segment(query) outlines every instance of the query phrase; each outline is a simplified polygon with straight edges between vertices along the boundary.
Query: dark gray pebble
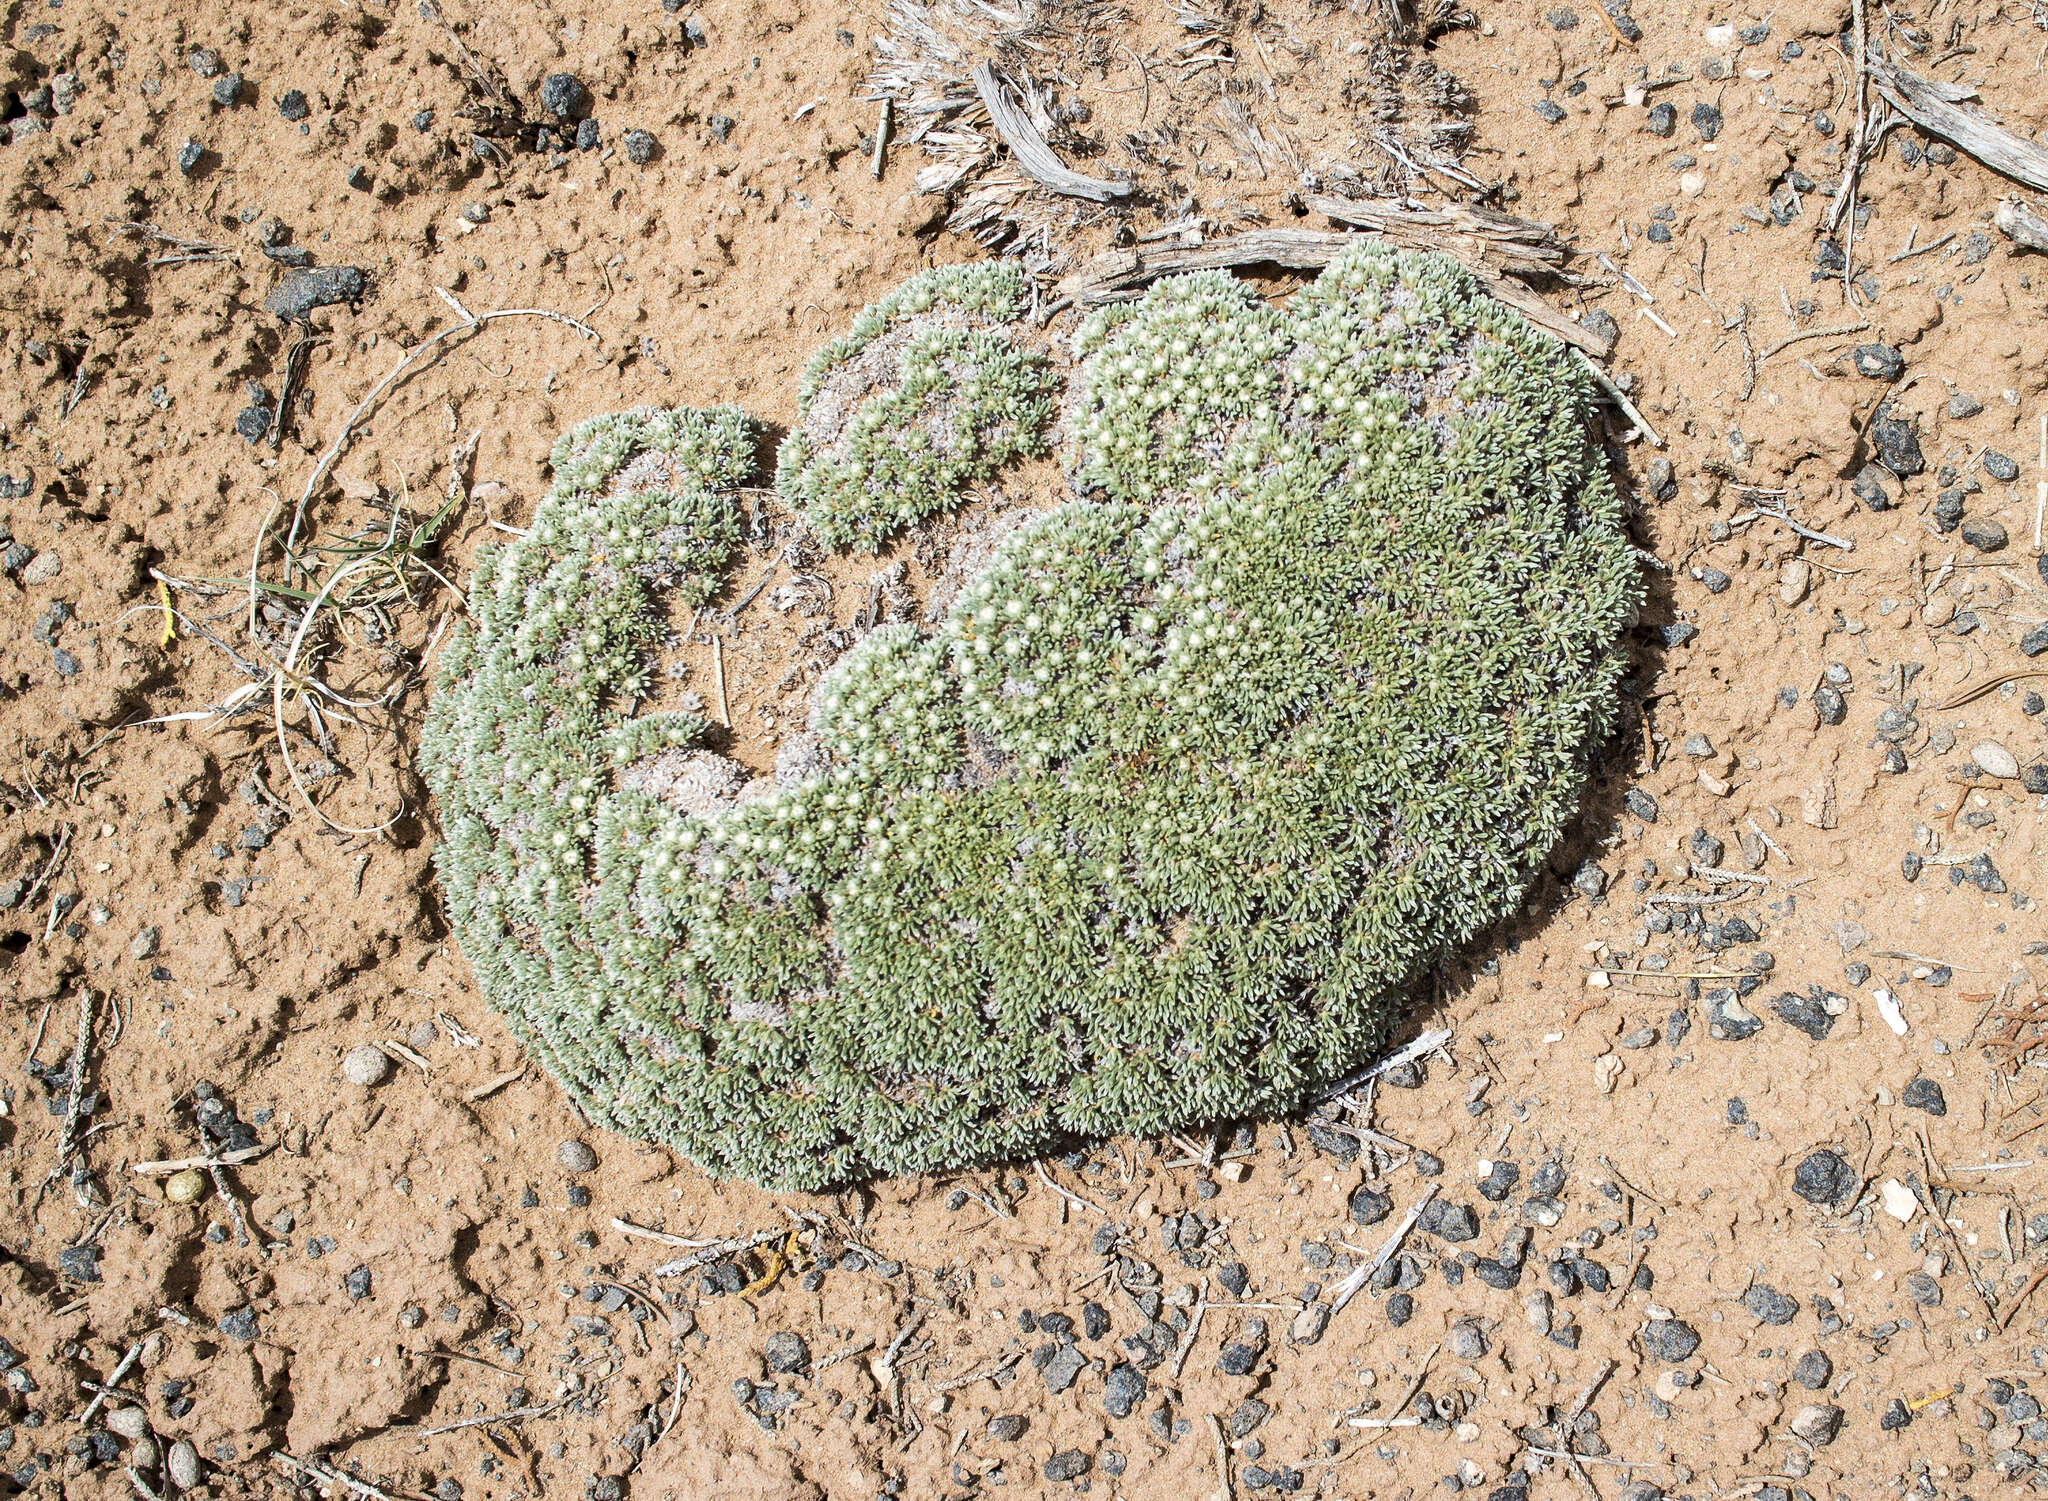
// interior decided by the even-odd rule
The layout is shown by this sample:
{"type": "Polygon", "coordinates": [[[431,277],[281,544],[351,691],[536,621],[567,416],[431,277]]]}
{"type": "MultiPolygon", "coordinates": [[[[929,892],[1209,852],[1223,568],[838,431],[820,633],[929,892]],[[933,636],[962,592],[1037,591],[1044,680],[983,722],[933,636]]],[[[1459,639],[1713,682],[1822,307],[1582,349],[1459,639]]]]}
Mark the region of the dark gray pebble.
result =
{"type": "Polygon", "coordinates": [[[1362,1186],[1353,1193],[1349,1202],[1349,1214],[1353,1223],[1362,1226],[1374,1225],[1386,1219],[1392,1208],[1391,1197],[1368,1186],[1362,1186]]]}
{"type": "Polygon", "coordinates": [[[1219,1356],[1218,1368],[1224,1375],[1241,1376],[1250,1374],[1257,1364],[1262,1352],[1261,1347],[1240,1342],[1233,1342],[1224,1346],[1219,1356]]]}
{"type": "Polygon", "coordinates": [[[1509,1290],[1519,1285],[1523,1268],[1521,1263],[1510,1264],[1494,1258],[1481,1257],[1476,1260],[1472,1268],[1474,1276],[1486,1286],[1499,1290],[1509,1290]]]}
{"type": "Polygon", "coordinates": [[[1477,1217],[1470,1206],[1438,1199],[1431,1202],[1418,1221],[1418,1225],[1424,1232],[1453,1243],[1464,1243],[1475,1239],[1478,1233],[1477,1217]]]}
{"type": "Polygon", "coordinates": [[[1670,102],[1662,102],[1653,106],[1647,111],[1645,119],[1645,128],[1651,133],[1661,138],[1668,138],[1675,132],[1676,118],[1676,109],[1670,102]]]}
{"type": "Polygon", "coordinates": [[[634,164],[644,166],[652,161],[657,148],[656,138],[645,130],[635,129],[627,132],[621,141],[628,160],[634,164]]]}
{"type": "Polygon", "coordinates": [[[1719,107],[1706,101],[1695,103],[1691,112],[1691,122],[1702,140],[1710,142],[1716,139],[1723,127],[1723,114],[1719,107]]]}
{"type": "Polygon", "coordinates": [[[1775,998],[1770,1004],[1773,1011],[1782,1021],[1816,1041],[1823,1041],[1829,1036],[1836,1019],[1818,999],[1787,992],[1775,998]]]}
{"type": "Polygon", "coordinates": [[[1987,448],[1981,454],[1984,469],[1993,478],[2002,482],[2011,482],[2018,477],[2019,465],[2011,458],[1999,450],[1987,448]]]}
{"type": "Polygon", "coordinates": [[[1478,1185],[1478,1191],[1483,1197],[1494,1203],[1504,1202],[1520,1180],[1520,1168],[1511,1162],[1497,1161],[1488,1174],[1478,1185]]]}
{"type": "Polygon", "coordinates": [[[1120,1363],[1109,1372],[1105,1385],[1103,1403],[1105,1410],[1111,1417],[1119,1419],[1128,1418],[1136,1406],[1147,1396],[1148,1387],[1145,1377],[1138,1369],[1127,1363],[1120,1363]]]}
{"type": "Polygon", "coordinates": [[[1979,517],[1970,517],[1963,520],[1960,527],[1962,539],[1978,551],[1987,553],[2001,551],[2009,544],[2009,536],[2005,527],[1995,519],[1979,517]]]}
{"type": "Polygon", "coordinates": [[[1831,1149],[1821,1148],[1808,1155],[1795,1167],[1792,1188],[1799,1197],[1820,1206],[1832,1206],[1859,1188],[1859,1179],[1854,1169],[1838,1154],[1831,1149]]]}
{"type": "Polygon", "coordinates": [[[299,89],[292,89],[285,92],[278,100],[279,115],[287,122],[296,123],[307,119],[311,112],[307,95],[299,89]]]}
{"type": "Polygon", "coordinates": [[[244,1307],[226,1315],[217,1322],[217,1327],[220,1332],[242,1343],[251,1343],[259,1337],[260,1329],[252,1308],[244,1307]]]}
{"type": "Polygon", "coordinates": [[[1926,464],[1916,428],[1911,419],[1896,416],[1888,404],[1880,408],[1871,425],[1871,435],[1880,464],[1903,479],[1925,472],[1926,464]]]}
{"type": "Polygon", "coordinates": [[[1700,1337],[1691,1325],[1679,1320],[1666,1319],[1649,1321],[1641,1333],[1641,1342],[1646,1354],[1667,1364],[1676,1365],[1690,1358],[1699,1347],[1700,1337]]]}
{"type": "Polygon", "coordinates": [[[543,110],[558,119],[566,121],[582,114],[587,107],[589,100],[588,90],[574,74],[563,72],[548,74],[541,83],[540,98],[543,110]]]}
{"type": "Polygon", "coordinates": [[[1049,1391],[1056,1394],[1067,1390],[1087,1364],[1087,1358],[1073,1345],[1069,1344],[1056,1347],[1040,1369],[1043,1380],[1049,1391]]]}
{"type": "Polygon", "coordinates": [[[1880,512],[1892,509],[1895,503],[1888,481],[1891,477],[1877,465],[1865,464],[1852,482],[1852,491],[1871,511],[1880,512]]]}
{"type": "Polygon", "coordinates": [[[1921,1110],[1935,1117],[1945,1117],[1947,1108],[1944,1092],[1938,1083],[1923,1076],[1915,1078],[1906,1085],[1900,1096],[1901,1103],[1908,1108],[1921,1110]]]}
{"type": "Polygon", "coordinates": [[[1706,1017],[1709,1035],[1719,1041],[1738,1042],[1752,1038],[1762,1027],[1762,1020],[1742,1004],[1733,991],[1722,989],[1709,996],[1706,1007],[1706,1017]]]}
{"type": "Polygon", "coordinates": [[[1905,360],[1897,348],[1876,342],[1871,342],[1857,346],[1852,353],[1852,362],[1858,373],[1875,380],[1896,381],[1905,371],[1905,360]]]}
{"type": "Polygon", "coordinates": [[[1744,1296],[1744,1305],[1752,1315],[1764,1324],[1777,1326],[1787,1324],[1796,1316],[1799,1306],[1795,1300],[1764,1284],[1758,1284],[1751,1287],[1744,1296]]]}
{"type": "Polygon", "coordinates": [[[770,1336],[764,1346],[763,1359],[770,1370],[778,1374],[796,1374],[806,1369],[811,1359],[807,1344],[801,1336],[791,1331],[778,1331],[770,1336]]]}
{"type": "Polygon", "coordinates": [[[358,267],[346,265],[288,270],[264,301],[265,310],[287,321],[304,321],[317,309],[331,305],[357,302],[364,296],[367,284],[364,274],[358,267]]]}

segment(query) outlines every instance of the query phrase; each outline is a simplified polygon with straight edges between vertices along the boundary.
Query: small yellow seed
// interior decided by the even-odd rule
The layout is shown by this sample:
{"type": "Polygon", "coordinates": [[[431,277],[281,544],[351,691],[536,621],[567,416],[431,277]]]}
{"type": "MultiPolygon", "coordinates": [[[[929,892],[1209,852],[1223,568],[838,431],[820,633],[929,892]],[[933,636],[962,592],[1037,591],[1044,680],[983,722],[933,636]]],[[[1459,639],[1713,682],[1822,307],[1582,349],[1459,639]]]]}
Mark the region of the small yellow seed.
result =
{"type": "Polygon", "coordinates": [[[198,1168],[188,1168],[170,1177],[165,1184],[165,1195],[170,1204],[185,1205],[197,1202],[205,1192],[207,1184],[206,1175],[198,1168]]]}

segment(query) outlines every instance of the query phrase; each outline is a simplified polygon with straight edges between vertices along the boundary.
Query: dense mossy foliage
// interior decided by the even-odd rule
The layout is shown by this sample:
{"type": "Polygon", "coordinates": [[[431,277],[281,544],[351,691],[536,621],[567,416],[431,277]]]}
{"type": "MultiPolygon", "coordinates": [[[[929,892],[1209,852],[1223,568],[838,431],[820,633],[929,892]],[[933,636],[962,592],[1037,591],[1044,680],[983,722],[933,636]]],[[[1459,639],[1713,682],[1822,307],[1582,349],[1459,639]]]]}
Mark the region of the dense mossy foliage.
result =
{"type": "Polygon", "coordinates": [[[862,312],[849,333],[827,345],[810,361],[799,391],[800,420],[779,450],[776,486],[827,547],[872,550],[905,527],[958,501],[964,488],[990,478],[1013,458],[1043,452],[1055,381],[1042,352],[1019,345],[1015,322],[1027,308],[1026,282],[1013,262],[994,262],[929,270],[862,312]]]}
{"type": "Polygon", "coordinates": [[[730,490],[746,479],[751,434],[737,412],[633,413],[583,424],[557,447],[555,483],[528,536],[479,563],[471,626],[448,652],[426,748],[447,831],[440,860],[460,937],[488,995],[597,1120],[677,1148],[713,1171],[791,1187],[988,1162],[1074,1136],[1167,1129],[1292,1107],[1384,1043],[1391,1008],[1415,974],[1511,908],[1571,813],[1621,665],[1614,642],[1638,595],[1615,490],[1588,435],[1586,386],[1565,355],[1442,260],[1370,246],[1343,258],[1283,308],[1264,304],[1225,274],[1183,277],[1085,323],[1067,411],[1077,498],[1015,531],[933,632],[888,625],[864,638],[819,685],[810,766],[752,797],[686,810],[637,773],[700,742],[697,719],[621,717],[644,686],[663,587],[702,597],[735,541],[730,490]]]}

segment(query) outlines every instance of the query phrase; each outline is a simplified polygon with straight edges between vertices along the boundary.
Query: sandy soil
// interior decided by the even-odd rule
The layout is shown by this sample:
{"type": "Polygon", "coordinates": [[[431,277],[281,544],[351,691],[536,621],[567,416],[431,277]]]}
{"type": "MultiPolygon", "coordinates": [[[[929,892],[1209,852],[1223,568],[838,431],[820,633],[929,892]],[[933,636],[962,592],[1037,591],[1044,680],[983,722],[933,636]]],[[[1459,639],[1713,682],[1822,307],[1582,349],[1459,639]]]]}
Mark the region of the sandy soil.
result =
{"type": "MultiPolygon", "coordinates": [[[[2046,611],[2035,496],[2048,379],[2047,260],[2019,256],[1987,223],[2008,183],[1900,128],[1864,172],[1850,290],[1815,252],[1855,111],[1837,42],[1849,5],[1655,7],[1627,46],[1584,0],[1492,3],[1428,53],[1474,95],[1470,171],[1581,251],[1553,304],[1619,325],[1613,362],[1668,448],[1614,438],[1639,496],[1636,539],[1658,559],[1625,712],[1574,837],[1498,941],[1426,982],[1409,1029],[1452,1033],[1413,1078],[1388,1076],[1331,1127],[1274,1120],[1182,1142],[1119,1140],[998,1173],[774,1197],[589,1130],[479,1001],[430,879],[435,816],[412,760],[432,649],[475,546],[531,514],[553,436],[580,417],[633,404],[734,402],[786,424],[808,353],[912,270],[973,255],[901,144],[873,178],[864,83],[881,14],[739,3],[476,7],[385,5],[52,2],[6,12],[11,144],[0,146],[0,454],[10,532],[1,690],[0,1361],[0,1468],[37,1495],[570,1496],[1255,1495],[1499,1494],[1520,1464],[1535,1495],[1987,1496],[2048,1479],[2035,1393],[2048,1381],[2048,1169],[2037,1063],[2044,799],[1998,769],[2043,761],[2041,689],[2019,647],[2046,611]],[[589,324],[509,317],[445,345],[370,413],[312,500],[301,545],[432,513],[472,432],[465,501],[402,580],[360,576],[344,632],[294,647],[285,595],[250,604],[248,578],[287,583],[281,543],[322,451],[404,353],[458,320],[439,288],[473,311],[542,308],[589,324]],[[300,335],[262,307],[281,274],[266,242],[367,274],[360,305],[323,308],[277,445],[263,431],[300,335]],[[547,152],[473,114],[498,84],[529,123],[552,71],[585,83],[603,147],[547,152]],[[1336,1287],[1435,1189],[1438,1210],[1402,1242],[1407,1289],[1369,1287],[1328,1318],[1336,1287]],[[1880,415],[1914,421],[1927,469],[1865,505],[1880,415]],[[306,672],[373,708],[313,725],[296,685],[306,672]],[[359,1044],[394,1044],[392,1077],[366,1090],[340,1070],[359,1044]],[[1836,1203],[1797,1194],[1822,1147],[1842,1158],[1836,1203]],[[1969,480],[1964,529],[1938,529],[1937,494],[1969,480]],[[1858,372],[1862,342],[1901,352],[1894,378],[1858,372]],[[160,1165],[229,1153],[216,1185],[160,1165]],[[1384,1187],[1392,1213],[1355,1223],[1358,1187],[1384,1187]],[[92,1037],[82,1090],[70,1076],[82,1009],[92,1037]],[[292,663],[279,737],[268,681],[292,663]]],[[[2041,12],[1951,0],[1872,16],[1890,55],[1981,91],[2015,131],[2048,127],[2041,12]]],[[[726,628],[735,718],[772,737],[805,684],[780,672],[874,622],[883,561],[848,568],[819,618],[756,598],[726,628]]],[[[1328,81],[1379,32],[1370,16],[1305,6],[1235,17],[1230,34],[1309,145],[1364,127],[1328,81]]],[[[1152,13],[1129,22],[1131,62],[1074,71],[1109,171],[1136,109],[1202,114],[1151,60],[1172,36],[1152,13]]],[[[1291,222],[1291,181],[1233,152],[1222,130],[1188,193],[1230,223],[1291,222]]],[[[736,565],[731,600],[765,571],[767,548],[736,565]]],[[[1139,232],[1188,210],[1156,201],[1133,214],[1139,232]]]]}

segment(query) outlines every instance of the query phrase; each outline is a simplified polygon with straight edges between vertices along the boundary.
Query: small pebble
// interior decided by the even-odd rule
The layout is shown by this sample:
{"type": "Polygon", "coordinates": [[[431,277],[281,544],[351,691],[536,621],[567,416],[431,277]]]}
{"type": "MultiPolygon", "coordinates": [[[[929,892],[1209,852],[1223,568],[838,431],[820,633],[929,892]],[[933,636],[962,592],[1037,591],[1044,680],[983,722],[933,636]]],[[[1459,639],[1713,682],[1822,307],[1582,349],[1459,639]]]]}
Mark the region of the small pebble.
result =
{"type": "Polygon", "coordinates": [[[1653,106],[1647,111],[1645,119],[1645,128],[1652,134],[1661,138],[1668,138],[1674,133],[1676,124],[1676,109],[1670,102],[1662,102],[1653,106]]]}
{"type": "Polygon", "coordinates": [[[1369,1226],[1379,1223],[1387,1218],[1392,1208],[1392,1200],[1389,1196],[1368,1186],[1362,1186],[1351,1195],[1348,1211],[1352,1222],[1360,1226],[1369,1226]]]}
{"type": "Polygon", "coordinates": [[[1945,1117],[1947,1110],[1945,1095],[1938,1083],[1925,1077],[1916,1077],[1905,1086],[1899,1097],[1901,1104],[1907,1108],[1917,1109],[1935,1117],[1945,1117]]]}
{"type": "Polygon", "coordinates": [[[1646,1353],[1667,1364],[1676,1365],[1688,1359],[1699,1347],[1700,1337],[1688,1323],[1673,1319],[1658,1319],[1646,1324],[1640,1337],[1646,1353]]]}
{"type": "Polygon", "coordinates": [[[2001,551],[2008,546],[2010,537],[2002,523],[1987,517],[1967,517],[1961,522],[1960,531],[1963,540],[1978,551],[1987,553],[2001,551]]]}
{"type": "Polygon", "coordinates": [[[1789,1424],[1794,1434],[1816,1447],[1825,1446],[1833,1442],[1840,1432],[1845,1415],[1843,1409],[1832,1405],[1810,1404],[1801,1408],[1789,1424]]]}
{"type": "Polygon", "coordinates": [[[171,1204],[188,1205],[197,1202],[205,1193],[208,1182],[206,1174],[198,1168],[187,1168],[173,1175],[165,1182],[165,1197],[171,1204]]]}
{"type": "Polygon", "coordinates": [[[561,120],[567,120],[582,113],[588,105],[589,97],[587,89],[575,75],[566,72],[548,74],[541,83],[540,98],[543,110],[561,120]]]}
{"type": "Polygon", "coordinates": [[[657,147],[656,137],[644,130],[636,129],[626,132],[621,141],[628,160],[636,165],[644,166],[652,161],[657,147]]]}
{"type": "Polygon", "coordinates": [[[1808,1202],[1823,1206],[1833,1205],[1858,1187],[1858,1175],[1839,1154],[1830,1149],[1823,1148],[1811,1153],[1799,1163],[1794,1172],[1793,1191],[1808,1202]]]}
{"type": "Polygon", "coordinates": [[[769,1337],[764,1348],[764,1359],[770,1370],[779,1374],[796,1374],[806,1369],[810,1360],[808,1346],[801,1336],[793,1332],[779,1331],[769,1337]]]}
{"type": "Polygon", "coordinates": [[[278,110],[281,118],[290,123],[296,123],[307,119],[311,112],[307,95],[302,90],[292,89],[285,92],[278,100],[278,110]]]}
{"type": "Polygon", "coordinates": [[[1943,1297],[1941,1286],[1934,1278],[1923,1271],[1916,1271],[1909,1274],[1904,1281],[1906,1291],[1916,1304],[1923,1307],[1939,1307],[1943,1297]]]}
{"type": "Polygon", "coordinates": [[[1777,1326],[1787,1324],[1796,1316],[1799,1306],[1796,1301],[1775,1289],[1763,1284],[1756,1284],[1743,1297],[1744,1307],[1763,1324],[1777,1326]]]}
{"type": "Polygon", "coordinates": [[[195,1446],[188,1439],[180,1439],[171,1445],[166,1460],[166,1471],[172,1483],[182,1490],[188,1490],[197,1486],[202,1478],[201,1463],[195,1446]]]}
{"type": "Polygon", "coordinates": [[[1973,747],[1970,753],[1971,760],[1987,775],[2002,780],[2010,780],[2018,777],[2020,773],[2019,763],[2014,755],[1998,742],[1986,740],[1973,747]]]}
{"type": "Polygon", "coordinates": [[[565,1170],[573,1174],[589,1173],[598,1167],[598,1156],[588,1144],[579,1140],[571,1139],[560,1142],[556,1154],[558,1162],[565,1170]]]}
{"type": "Polygon", "coordinates": [[[1092,1464],[1091,1456],[1079,1449],[1068,1449],[1054,1453],[1043,1462],[1043,1475],[1048,1482],[1060,1482],[1078,1479],[1087,1473],[1092,1464]]]}
{"type": "Polygon", "coordinates": [[[1905,370],[1905,360],[1898,349],[1880,343],[1872,342],[1857,346],[1852,353],[1851,359],[1856,370],[1867,378],[1889,382],[1898,380],[1905,370]]]}
{"type": "Polygon", "coordinates": [[[1446,1347],[1454,1358],[1470,1362],[1482,1358],[1487,1352],[1487,1344],[1482,1331],[1477,1324],[1468,1321],[1455,1324],[1448,1337],[1446,1347]]]}
{"type": "Polygon", "coordinates": [[[2003,482],[2010,482],[2018,478],[2019,466],[2016,461],[1999,450],[1987,448],[1982,451],[1981,457],[1984,469],[1993,479],[2003,482]]]}
{"type": "Polygon", "coordinates": [[[371,1044],[362,1044],[349,1050],[342,1062],[342,1074],[349,1083],[365,1088],[373,1088],[382,1084],[392,1075],[391,1059],[379,1048],[371,1044]]]}
{"type": "MultiPolygon", "coordinates": [[[[1137,1368],[1128,1363],[1119,1363],[1109,1372],[1105,1382],[1103,1401],[1104,1409],[1111,1417],[1119,1419],[1128,1418],[1147,1393],[1148,1385],[1145,1377],[1137,1368]]],[[[1319,1304],[1312,1307],[1327,1307],[1319,1304]]]]}
{"type": "Polygon", "coordinates": [[[1832,1377],[1833,1371],[1832,1362],[1822,1350],[1812,1349],[1800,1356],[1793,1368],[1792,1377],[1798,1384],[1810,1390],[1819,1390],[1826,1387],[1832,1377]]]}

